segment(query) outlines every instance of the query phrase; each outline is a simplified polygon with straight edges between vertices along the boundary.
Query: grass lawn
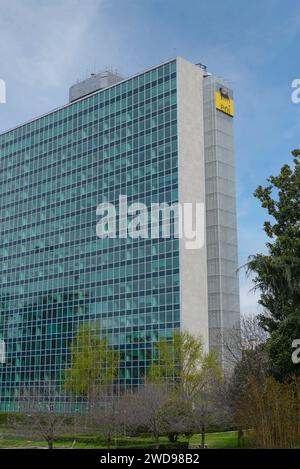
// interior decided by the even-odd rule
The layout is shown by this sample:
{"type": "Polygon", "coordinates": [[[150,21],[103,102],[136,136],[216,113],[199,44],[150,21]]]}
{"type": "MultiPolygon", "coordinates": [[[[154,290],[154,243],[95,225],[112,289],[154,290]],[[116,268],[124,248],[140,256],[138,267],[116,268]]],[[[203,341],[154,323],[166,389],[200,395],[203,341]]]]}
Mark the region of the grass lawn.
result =
{"type": "MultiPolygon", "coordinates": [[[[70,448],[74,440],[76,441],[74,448],[92,449],[93,448],[103,449],[107,448],[104,438],[93,435],[78,435],[74,436],[69,436],[57,439],[53,447],[70,448]]],[[[227,432],[210,433],[206,435],[206,443],[209,448],[237,448],[237,432],[231,431],[227,432]]],[[[2,434],[2,438],[0,440],[0,448],[33,447],[47,447],[46,443],[42,441],[30,441],[25,438],[2,434]]],[[[156,448],[150,437],[130,438],[126,438],[116,438],[112,447],[123,448],[156,448]]],[[[189,442],[193,445],[200,445],[200,435],[194,435],[189,442]]],[[[160,437],[160,444],[168,444],[168,439],[165,437],[160,437]]],[[[248,447],[250,440],[246,435],[245,442],[248,447]]],[[[185,438],[178,440],[184,442],[185,438]]]]}
{"type": "MultiPolygon", "coordinates": [[[[206,443],[209,448],[220,448],[218,449],[227,448],[238,448],[237,441],[237,431],[229,431],[227,432],[208,433],[206,436],[206,443]]],[[[193,444],[199,444],[200,440],[200,435],[196,435],[192,437],[191,442],[193,444]]],[[[244,442],[247,447],[251,446],[251,442],[250,435],[245,434],[245,438],[245,442],[244,442]]]]}

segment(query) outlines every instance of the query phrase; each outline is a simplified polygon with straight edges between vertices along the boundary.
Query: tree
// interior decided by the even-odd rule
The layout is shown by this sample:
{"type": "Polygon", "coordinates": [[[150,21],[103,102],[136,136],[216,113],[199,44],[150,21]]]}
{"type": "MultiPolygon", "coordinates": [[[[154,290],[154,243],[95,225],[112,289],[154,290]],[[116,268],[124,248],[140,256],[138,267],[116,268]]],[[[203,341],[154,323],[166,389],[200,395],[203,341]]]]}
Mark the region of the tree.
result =
{"type": "Polygon", "coordinates": [[[221,418],[227,427],[236,427],[238,431],[238,445],[240,448],[243,438],[243,427],[240,426],[240,420],[238,416],[241,401],[249,386],[249,384],[254,379],[258,382],[263,382],[269,371],[269,359],[266,347],[266,343],[268,336],[266,332],[261,326],[257,316],[241,316],[240,327],[232,328],[223,341],[223,346],[225,361],[230,365],[224,374],[222,382],[217,385],[217,400],[222,410],[221,418]]]}
{"type": "Polygon", "coordinates": [[[217,355],[213,352],[205,353],[201,338],[194,336],[187,331],[179,332],[175,331],[171,340],[164,337],[160,337],[156,345],[157,355],[157,359],[149,369],[148,380],[156,382],[164,382],[172,385],[178,390],[179,394],[188,398],[192,399],[199,386],[199,378],[201,381],[201,372],[208,367],[214,368],[215,373],[220,375],[221,372],[217,355]]]}
{"type": "Polygon", "coordinates": [[[119,354],[114,350],[108,346],[106,338],[102,336],[100,329],[94,324],[84,324],[80,328],[71,348],[71,367],[66,371],[65,388],[75,396],[83,396],[87,398],[89,405],[91,405],[98,394],[104,391],[108,394],[112,393],[114,381],[117,378],[119,366],[119,354]]]}
{"type": "Polygon", "coordinates": [[[20,413],[10,417],[9,423],[16,433],[25,434],[34,438],[40,437],[47,442],[49,449],[53,449],[55,438],[70,430],[72,427],[73,420],[72,415],[65,413],[63,398],[61,391],[58,391],[55,385],[49,382],[40,388],[34,387],[29,387],[22,390],[20,397],[17,402],[20,413]]]}
{"type": "MultiPolygon", "coordinates": [[[[173,398],[187,400],[191,403],[193,411],[197,414],[197,421],[196,426],[201,429],[202,439],[202,444],[204,446],[205,434],[209,425],[216,414],[216,402],[213,397],[217,383],[221,380],[222,376],[218,355],[214,352],[205,353],[201,339],[192,335],[188,331],[182,332],[175,332],[172,339],[160,338],[157,344],[158,358],[156,362],[151,366],[149,374],[149,379],[158,382],[173,384],[173,398]]],[[[176,413],[173,417],[176,421],[176,413]]]]}
{"type": "Polygon", "coordinates": [[[170,442],[177,442],[179,434],[183,434],[189,437],[195,432],[196,425],[195,414],[192,402],[185,398],[172,394],[159,411],[159,426],[160,430],[163,434],[167,434],[170,442]]]}
{"type": "Polygon", "coordinates": [[[119,399],[115,396],[106,396],[99,394],[97,396],[93,396],[93,402],[90,407],[89,420],[89,425],[94,431],[94,427],[101,435],[105,436],[108,447],[109,448],[112,446],[113,439],[116,435],[120,433],[121,423],[121,416],[119,410],[119,399]]]}
{"type": "Polygon", "coordinates": [[[247,389],[244,392],[240,401],[238,411],[238,417],[243,428],[251,428],[254,432],[256,445],[261,448],[299,448],[300,440],[300,377],[294,377],[288,382],[280,382],[269,376],[261,381],[259,381],[254,378],[249,381],[247,389]]]}
{"type": "Polygon", "coordinates": [[[140,426],[146,428],[150,433],[155,442],[157,448],[159,443],[159,437],[162,431],[160,418],[161,416],[161,411],[168,401],[170,397],[170,390],[166,383],[148,383],[146,382],[142,388],[135,395],[135,413],[140,426]]]}
{"type": "Polygon", "coordinates": [[[119,400],[118,407],[118,416],[120,423],[120,433],[123,433],[124,437],[128,435],[133,436],[137,434],[141,430],[143,425],[143,421],[140,421],[139,416],[139,412],[137,412],[137,406],[136,399],[137,391],[129,391],[121,395],[119,400]]]}
{"type": "Polygon", "coordinates": [[[240,325],[231,329],[226,335],[223,340],[224,358],[230,369],[235,373],[240,369],[246,379],[249,377],[257,376],[261,374],[265,375],[267,373],[269,364],[268,361],[268,355],[266,347],[268,336],[267,332],[263,329],[257,316],[251,315],[241,317],[240,325]]]}
{"type": "Polygon", "coordinates": [[[211,426],[216,425],[220,417],[220,409],[219,404],[216,398],[217,396],[217,389],[222,381],[222,375],[219,367],[217,354],[211,353],[206,356],[205,364],[203,364],[198,376],[197,383],[193,400],[193,404],[197,420],[197,427],[200,431],[201,435],[201,446],[205,448],[205,437],[208,430],[211,426]]]}
{"type": "Polygon", "coordinates": [[[300,368],[293,364],[291,358],[291,346],[293,339],[300,338],[300,202],[300,149],[292,152],[293,158],[293,167],[287,164],[282,167],[278,176],[271,176],[268,180],[269,184],[265,187],[259,186],[256,190],[254,195],[260,200],[262,207],[266,209],[270,217],[264,224],[264,230],[270,241],[266,243],[268,253],[250,256],[247,265],[247,272],[254,275],[254,288],[260,290],[260,298],[259,303],[264,307],[264,313],[259,316],[261,325],[270,335],[267,344],[271,362],[271,370],[274,376],[282,380],[292,375],[300,373],[300,368]]]}

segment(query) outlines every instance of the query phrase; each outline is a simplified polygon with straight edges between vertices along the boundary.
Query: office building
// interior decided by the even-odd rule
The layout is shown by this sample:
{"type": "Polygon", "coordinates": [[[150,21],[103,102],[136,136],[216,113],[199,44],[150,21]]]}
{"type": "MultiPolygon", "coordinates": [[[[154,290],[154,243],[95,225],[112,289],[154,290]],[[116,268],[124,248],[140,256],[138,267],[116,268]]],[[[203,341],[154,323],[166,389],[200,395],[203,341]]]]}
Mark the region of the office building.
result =
{"type": "Polygon", "coordinates": [[[6,132],[0,134],[0,191],[1,221],[0,270],[1,305],[0,320],[1,359],[0,364],[0,410],[14,410],[21,389],[49,382],[63,383],[65,369],[70,360],[70,344],[80,324],[97,320],[107,335],[109,344],[121,351],[120,387],[131,387],[140,384],[152,360],[154,344],[160,336],[172,337],[174,330],[187,330],[201,336],[206,349],[216,348],[222,357],[222,334],[239,321],[239,306],[233,138],[233,92],[225,81],[208,74],[204,66],[192,64],[179,56],[126,80],[110,72],[95,75],[71,88],[69,104],[6,132]],[[205,204],[206,224],[204,242],[197,249],[188,249],[185,238],[173,236],[167,237],[98,237],[96,231],[99,215],[96,208],[102,203],[119,204],[120,196],[126,196],[128,205],[138,202],[150,206],[158,203],[205,204]]]}

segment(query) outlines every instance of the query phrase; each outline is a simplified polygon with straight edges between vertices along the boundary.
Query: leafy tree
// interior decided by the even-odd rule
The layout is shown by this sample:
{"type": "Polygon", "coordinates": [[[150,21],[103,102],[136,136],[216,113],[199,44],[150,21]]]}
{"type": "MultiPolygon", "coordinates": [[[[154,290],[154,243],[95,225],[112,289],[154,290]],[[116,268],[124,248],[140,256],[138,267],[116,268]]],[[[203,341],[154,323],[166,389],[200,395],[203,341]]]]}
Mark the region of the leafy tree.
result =
{"type": "Polygon", "coordinates": [[[220,376],[221,372],[218,360],[217,354],[213,352],[205,353],[201,338],[194,336],[186,331],[181,332],[175,331],[171,340],[164,337],[160,337],[156,345],[157,355],[157,360],[152,365],[149,370],[148,377],[149,381],[161,381],[173,383],[176,390],[184,397],[192,398],[197,391],[202,378],[204,370],[211,369],[220,376]]]}
{"type": "Polygon", "coordinates": [[[75,396],[85,396],[91,404],[95,399],[95,395],[104,390],[107,392],[112,390],[114,381],[118,374],[119,364],[119,354],[114,350],[108,346],[106,338],[102,336],[100,329],[96,325],[83,324],[79,330],[77,335],[74,340],[71,349],[71,367],[66,371],[65,388],[75,396]]]}
{"type": "MultiPolygon", "coordinates": [[[[217,384],[222,378],[221,370],[217,353],[213,352],[205,353],[201,339],[192,335],[186,331],[181,332],[175,332],[172,340],[168,340],[164,337],[160,338],[156,346],[158,358],[149,370],[149,378],[157,382],[166,382],[172,384],[174,381],[173,392],[173,400],[178,401],[189,401],[193,412],[193,423],[185,433],[189,433],[194,429],[199,428],[202,435],[202,445],[204,446],[205,438],[205,434],[209,426],[215,419],[217,406],[215,399],[215,392],[217,384]]],[[[175,430],[177,417],[174,411],[174,405],[169,404],[164,409],[165,421],[173,422],[175,430]],[[167,411],[172,412],[167,416],[167,411]]],[[[186,420],[192,417],[186,406],[182,408],[182,413],[185,409],[186,420]]],[[[173,433],[169,429],[169,436],[173,433]]]]}
{"type": "Polygon", "coordinates": [[[260,298],[259,303],[264,307],[264,313],[259,316],[260,324],[270,335],[267,345],[271,363],[271,371],[274,376],[282,380],[294,374],[300,374],[300,367],[292,363],[291,356],[292,351],[291,346],[293,339],[300,338],[300,158],[300,149],[292,152],[293,158],[293,166],[286,164],[282,167],[278,176],[271,176],[268,180],[269,184],[265,187],[259,186],[256,190],[254,195],[260,200],[262,207],[266,209],[270,217],[264,224],[264,230],[270,240],[266,243],[268,254],[257,254],[249,258],[247,266],[248,273],[255,274],[253,281],[256,289],[260,289],[260,298]]]}

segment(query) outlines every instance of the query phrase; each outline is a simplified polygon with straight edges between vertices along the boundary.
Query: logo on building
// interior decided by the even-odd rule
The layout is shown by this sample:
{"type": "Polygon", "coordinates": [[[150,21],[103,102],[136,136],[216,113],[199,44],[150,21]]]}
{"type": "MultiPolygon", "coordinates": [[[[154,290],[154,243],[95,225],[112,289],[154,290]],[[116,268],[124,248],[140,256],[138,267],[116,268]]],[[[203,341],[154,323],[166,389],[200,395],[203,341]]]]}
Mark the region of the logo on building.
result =
{"type": "Polygon", "coordinates": [[[218,87],[218,88],[215,92],[215,101],[216,109],[232,117],[234,117],[234,102],[233,97],[230,91],[226,88],[222,87],[218,87]]]}
{"type": "Polygon", "coordinates": [[[2,79],[0,79],[0,104],[5,104],[6,102],[6,84],[4,80],[2,79]]]}

